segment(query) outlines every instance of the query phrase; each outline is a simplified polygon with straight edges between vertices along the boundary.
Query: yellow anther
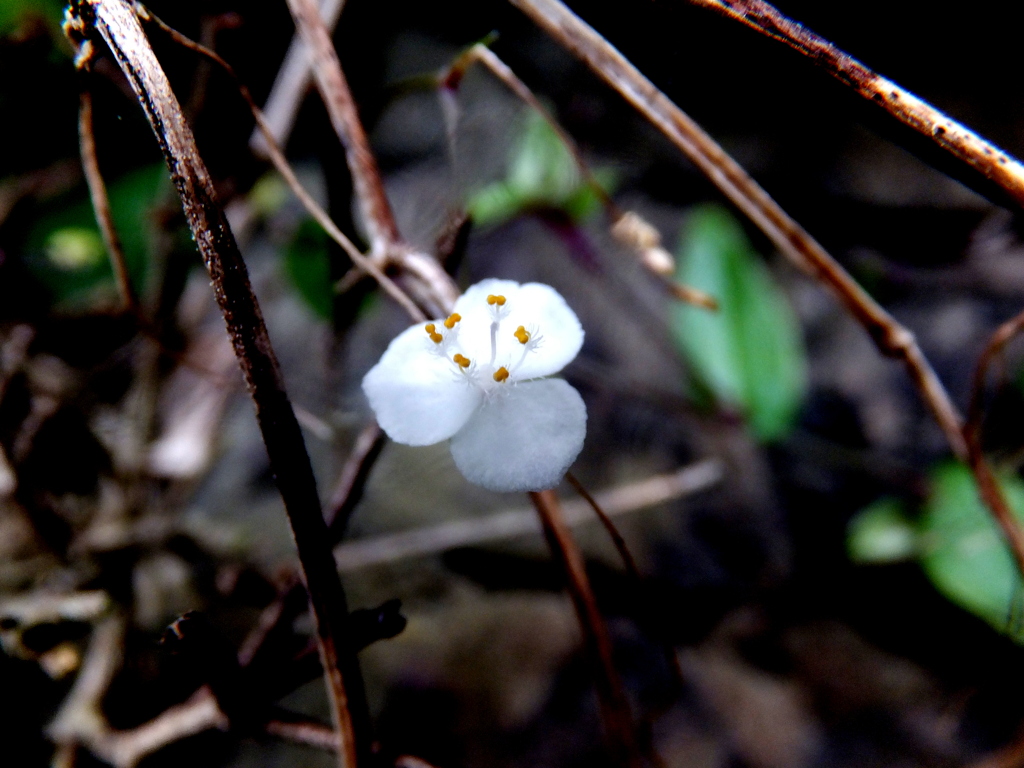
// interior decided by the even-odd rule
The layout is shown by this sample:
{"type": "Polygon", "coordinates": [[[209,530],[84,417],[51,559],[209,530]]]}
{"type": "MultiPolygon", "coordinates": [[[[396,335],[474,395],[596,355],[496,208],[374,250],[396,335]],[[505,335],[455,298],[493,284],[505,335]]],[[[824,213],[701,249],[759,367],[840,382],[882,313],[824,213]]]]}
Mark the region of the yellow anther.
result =
{"type": "Polygon", "coordinates": [[[472,362],[467,358],[460,354],[454,354],[453,361],[457,363],[460,367],[464,368],[468,368],[472,362]]]}
{"type": "Polygon", "coordinates": [[[520,343],[524,345],[527,344],[531,337],[529,332],[527,332],[524,326],[520,325],[514,333],[514,335],[520,343]]]}
{"type": "Polygon", "coordinates": [[[493,373],[493,379],[497,382],[503,382],[509,378],[509,371],[503,366],[493,373]]]}
{"type": "Polygon", "coordinates": [[[462,318],[458,313],[452,313],[444,322],[444,326],[449,330],[453,328],[462,318]]]}
{"type": "Polygon", "coordinates": [[[504,306],[506,302],[506,298],[502,295],[488,295],[487,299],[487,303],[490,305],[504,306]]]}
{"type": "Polygon", "coordinates": [[[434,334],[436,328],[434,324],[430,323],[425,326],[425,330],[428,335],[434,334]]]}
{"type": "Polygon", "coordinates": [[[432,332],[430,334],[430,338],[435,344],[439,344],[443,341],[443,337],[440,333],[432,332]]]}

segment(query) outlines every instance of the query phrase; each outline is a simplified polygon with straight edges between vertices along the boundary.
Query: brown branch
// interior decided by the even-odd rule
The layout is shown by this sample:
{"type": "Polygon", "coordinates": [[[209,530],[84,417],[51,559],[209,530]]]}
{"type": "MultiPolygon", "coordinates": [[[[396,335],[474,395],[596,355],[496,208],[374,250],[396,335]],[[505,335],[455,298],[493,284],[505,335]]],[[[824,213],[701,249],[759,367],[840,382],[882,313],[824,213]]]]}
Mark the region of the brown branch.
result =
{"type": "Polygon", "coordinates": [[[977,482],[979,494],[1006,538],[1019,571],[1024,578],[1024,531],[1009,505],[990,466],[984,457],[981,440],[984,389],[988,369],[992,361],[1017,334],[1024,330],[1024,311],[997,328],[980,356],[974,373],[968,420],[964,428],[964,434],[968,450],[968,462],[977,482]]]}
{"type": "MultiPolygon", "coordinates": [[[[623,536],[608,514],[602,507],[598,501],[571,472],[567,472],[565,478],[587,503],[595,514],[610,537],[636,588],[643,589],[643,579],[634,557],[630,551],[623,536]]],[[[676,685],[680,690],[684,682],[683,672],[674,646],[670,641],[662,640],[662,649],[666,664],[671,672],[676,685]]]]}
{"type": "Polygon", "coordinates": [[[796,222],[702,129],[648,80],[606,40],[557,0],[509,0],[564,46],[589,65],[594,72],[629,102],[671,141],[752,221],[756,224],[782,253],[799,267],[829,287],[856,320],[862,324],[882,354],[902,360],[920,394],[941,428],[954,454],[964,460],[968,452],[962,433],[962,420],[945,389],[918,346],[912,333],[893,318],[796,222]]]}
{"type": "Polygon", "coordinates": [[[934,143],[996,184],[1020,205],[1024,206],[1024,166],[1014,157],[894,82],[876,73],[820,36],[782,14],[772,5],[762,0],[687,0],[692,4],[708,8],[781,42],[807,56],[833,76],[913,130],[931,139],[934,143]]]}
{"type": "Polygon", "coordinates": [[[565,477],[568,482],[587,503],[591,508],[605,529],[630,575],[638,581],[641,577],[640,572],[635,560],[628,548],[624,538],[609,516],[601,507],[597,501],[571,472],[567,472],[565,477]]]}
{"type": "Polygon", "coordinates": [[[385,258],[400,239],[398,230],[368,138],[359,119],[357,109],[328,31],[314,0],[287,0],[297,29],[309,50],[315,79],[333,127],[344,147],[357,199],[370,234],[372,254],[385,258]]]}
{"type": "Polygon", "coordinates": [[[91,92],[83,90],[80,97],[79,124],[80,151],[83,171],[89,190],[96,221],[101,233],[125,310],[133,314],[140,315],[139,301],[131,282],[121,241],[114,224],[106,188],[99,165],[93,128],[93,108],[91,92]]]}
{"type": "MultiPolygon", "coordinates": [[[[458,547],[470,546],[498,539],[539,533],[536,511],[525,509],[513,509],[486,515],[421,527],[375,537],[348,541],[336,547],[335,554],[341,572],[350,572],[374,565],[393,562],[405,558],[434,554],[458,547]]],[[[722,463],[714,458],[689,465],[673,473],[655,476],[599,492],[595,499],[609,516],[623,514],[699,492],[719,482],[724,474],[722,463]]],[[[562,506],[563,518],[570,527],[592,521],[593,515],[590,506],[584,502],[571,501],[562,506]]]]}
{"type": "Polygon", "coordinates": [[[371,257],[383,264],[394,263],[400,267],[411,291],[432,316],[441,317],[448,313],[459,295],[458,288],[436,259],[412,249],[401,240],[377,165],[329,34],[313,0],[287,0],[298,30],[310,48],[315,77],[333,126],[344,146],[356,196],[371,236],[371,257]]]}
{"type": "Polygon", "coordinates": [[[309,721],[293,721],[277,719],[273,719],[266,722],[263,726],[263,730],[269,735],[288,741],[328,751],[338,751],[338,741],[336,733],[330,728],[320,723],[309,721]]]}
{"type": "MultiPolygon", "coordinates": [[[[274,141],[279,145],[286,145],[299,109],[312,80],[312,64],[309,50],[297,32],[293,37],[263,108],[274,141]]],[[[329,33],[333,32],[345,4],[345,0],[320,0],[320,14],[329,33]]],[[[263,133],[257,129],[250,137],[249,144],[254,153],[262,157],[267,155],[267,143],[263,133]]]]}
{"type": "Polygon", "coordinates": [[[406,312],[413,320],[418,322],[426,319],[426,315],[405,292],[390,279],[373,260],[364,256],[301,184],[273,136],[271,129],[248,89],[227,62],[215,52],[192,40],[168,25],[150,11],[137,3],[136,9],[141,19],[155,24],[176,42],[218,64],[232,79],[250,109],[257,124],[257,128],[264,136],[266,150],[273,164],[303,206],[325,231],[346,253],[358,267],[372,276],[378,283],[406,312]]]}
{"type": "MultiPolygon", "coordinates": [[[[359,666],[347,632],[347,603],[328,543],[315,480],[299,427],[289,401],[259,306],[249,282],[246,266],[216,196],[210,175],[201,159],[176,97],[138,22],[132,7],[123,0],[80,0],[71,6],[67,28],[74,41],[102,39],[113,55],[143,107],[163,153],[191,229],[213,283],[214,292],[251,394],[270,463],[290,522],[310,596],[334,723],[344,748],[339,756],[339,765],[355,768],[358,759],[370,755],[369,715],[359,666]]],[[[82,43],[76,62],[87,65],[92,46],[82,43]]]]}
{"type": "Polygon", "coordinates": [[[635,212],[621,210],[594,176],[574,139],[545,108],[527,85],[485,44],[477,43],[463,53],[439,75],[441,88],[452,91],[457,89],[470,65],[478,63],[485,67],[522,101],[544,120],[571,155],[583,181],[601,203],[610,222],[612,236],[638,256],[641,264],[656,277],[669,294],[680,301],[711,310],[718,310],[717,300],[704,292],[673,280],[674,259],[662,246],[660,234],[656,228],[635,212]]]}
{"type": "Polygon", "coordinates": [[[595,666],[595,684],[606,735],[614,763],[637,768],[643,764],[637,746],[629,705],[613,662],[611,638],[604,620],[599,611],[585,568],[583,557],[563,517],[557,496],[553,490],[529,493],[540,518],[548,545],[564,571],[568,588],[584,638],[586,648],[595,666]]]}
{"type": "Polygon", "coordinates": [[[362,497],[364,488],[370,473],[386,442],[384,434],[375,420],[369,423],[359,434],[340,474],[325,510],[325,517],[331,538],[332,547],[343,538],[349,518],[362,497]]]}

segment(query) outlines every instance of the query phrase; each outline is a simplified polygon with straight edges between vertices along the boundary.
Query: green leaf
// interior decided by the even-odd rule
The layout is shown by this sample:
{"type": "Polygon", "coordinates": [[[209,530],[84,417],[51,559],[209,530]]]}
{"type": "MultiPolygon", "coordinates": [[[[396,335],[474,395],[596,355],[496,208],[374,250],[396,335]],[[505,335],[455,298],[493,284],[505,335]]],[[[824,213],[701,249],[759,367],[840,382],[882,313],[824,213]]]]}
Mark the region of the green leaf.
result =
{"type": "Polygon", "coordinates": [[[850,558],[854,563],[875,564],[899,562],[913,557],[918,552],[918,535],[915,526],[905,515],[902,502],[894,497],[884,497],[861,510],[850,520],[847,530],[847,550],[850,558]]]}
{"type": "Polygon", "coordinates": [[[0,36],[7,35],[17,30],[21,23],[29,17],[34,16],[45,19],[51,23],[59,25],[63,17],[63,10],[67,3],[62,0],[1,0],[0,5],[0,36]]]}
{"type": "Polygon", "coordinates": [[[330,275],[330,263],[328,251],[328,237],[319,224],[310,218],[301,223],[285,251],[285,271],[307,305],[320,317],[328,320],[332,318],[334,290],[330,275]]]}
{"type": "MultiPolygon", "coordinates": [[[[573,221],[580,221],[596,212],[600,207],[600,198],[590,186],[584,183],[574,158],[553,128],[536,112],[531,111],[522,134],[511,152],[507,178],[485,186],[470,195],[466,207],[478,226],[496,225],[532,208],[545,207],[563,210],[573,221]]],[[[593,170],[594,179],[606,190],[614,188],[615,174],[610,168],[593,170]]]]}
{"type": "MultiPolygon", "coordinates": [[[[1019,624],[1021,591],[1020,579],[1007,543],[980,499],[973,476],[968,468],[959,463],[947,463],[938,467],[931,476],[931,490],[920,525],[923,544],[921,563],[932,583],[951,600],[984,619],[1001,632],[1020,642],[1024,642],[1024,632],[1019,624]]],[[[1017,519],[1024,522],[1024,485],[1019,478],[1008,476],[1000,479],[1000,485],[1017,519]]]]}
{"type": "Polygon", "coordinates": [[[765,264],[752,248],[737,221],[721,207],[711,206],[696,208],[690,214],[679,246],[678,280],[713,295],[720,302],[717,313],[678,303],[673,309],[672,328],[676,342],[687,357],[697,378],[721,401],[743,411],[756,437],[767,442],[784,436],[792,426],[806,387],[806,364],[799,326],[785,293],[776,284],[765,264]]]}
{"type": "MultiPolygon", "coordinates": [[[[59,303],[88,303],[97,291],[111,293],[115,291],[113,273],[98,230],[88,192],[83,188],[49,206],[29,229],[25,245],[29,265],[41,280],[49,286],[59,303]]],[[[107,184],[113,221],[121,241],[129,273],[137,292],[144,290],[154,225],[151,218],[152,209],[172,190],[166,168],[159,163],[133,171],[107,184]]]]}

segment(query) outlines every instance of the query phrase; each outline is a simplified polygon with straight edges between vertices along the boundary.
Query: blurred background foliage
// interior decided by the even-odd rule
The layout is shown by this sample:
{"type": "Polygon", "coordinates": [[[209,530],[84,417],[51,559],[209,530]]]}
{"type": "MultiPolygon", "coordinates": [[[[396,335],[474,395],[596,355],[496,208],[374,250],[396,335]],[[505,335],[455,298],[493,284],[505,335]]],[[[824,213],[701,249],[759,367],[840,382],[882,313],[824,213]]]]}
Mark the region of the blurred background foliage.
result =
{"type": "MultiPolygon", "coordinates": [[[[1019,765],[1024,593],[1005,544],[901,368],[879,354],[823,288],[794,271],[657,132],[504,2],[349,1],[335,40],[383,170],[402,233],[413,245],[442,255],[462,286],[490,276],[549,282],[567,297],[586,327],[586,347],[566,375],[587,399],[588,443],[574,472],[593,490],[611,488],[711,457],[725,472],[715,487],[619,519],[646,579],[633,585],[597,526],[578,528],[638,722],[668,766],[1019,765]],[[718,312],[681,305],[610,234],[601,194],[586,182],[555,130],[478,67],[460,85],[454,125],[428,81],[467,46],[496,30],[493,46],[579,144],[601,191],[654,224],[675,261],[673,278],[715,296],[718,312]],[[677,681],[661,647],[680,664],[677,681]]],[[[124,618],[123,663],[101,705],[113,727],[131,729],[185,699],[204,681],[199,669],[158,645],[163,626],[187,610],[201,610],[229,649],[239,650],[263,611],[286,593],[295,567],[290,537],[208,285],[148,127],[109,59],[81,75],[59,30],[62,4],[48,0],[0,2],[0,633],[0,682],[16,706],[0,729],[18,766],[50,763],[52,724],[104,617],[124,618]],[[122,312],[77,159],[78,91],[93,92],[100,159],[131,274],[151,321],[145,328],[122,312]],[[102,595],[92,613],[33,613],[41,596],[102,595]]],[[[1024,306],[1020,217],[987,184],[899,128],[794,53],[680,1],[622,5],[580,2],[572,6],[718,139],[919,341],[958,405],[966,407],[974,363],[993,329],[1024,306]]],[[[371,645],[362,655],[383,763],[407,752],[447,766],[606,765],[597,714],[570,607],[537,535],[362,565],[342,570],[355,608],[401,598],[410,624],[398,637],[371,645]]],[[[253,122],[228,79],[154,33],[154,47],[189,115],[251,269],[326,498],[368,413],[357,382],[405,320],[365,282],[345,277],[349,264],[247,143],[253,122]]],[[[779,8],[1019,156],[1024,152],[1024,91],[1014,58],[1024,5],[1000,1],[981,14],[944,14],[909,1],[841,5],[792,0],[779,8]]],[[[355,542],[438,523],[471,522],[525,501],[465,487],[443,450],[385,447],[349,527],[355,542]]],[[[293,33],[286,6],[191,0],[151,6],[181,32],[213,44],[263,102],[293,33]]],[[[303,101],[287,150],[302,179],[352,237],[361,238],[342,150],[316,97],[303,101]]],[[[1023,516],[1024,387],[1019,346],[1011,345],[988,391],[983,440],[1014,510],[1023,516]]],[[[329,765],[321,752],[211,731],[151,755],[143,765],[329,765]]],[[[315,681],[284,698],[284,706],[323,719],[326,705],[315,681]]],[[[298,611],[270,658],[291,658],[311,630],[298,611]]]]}

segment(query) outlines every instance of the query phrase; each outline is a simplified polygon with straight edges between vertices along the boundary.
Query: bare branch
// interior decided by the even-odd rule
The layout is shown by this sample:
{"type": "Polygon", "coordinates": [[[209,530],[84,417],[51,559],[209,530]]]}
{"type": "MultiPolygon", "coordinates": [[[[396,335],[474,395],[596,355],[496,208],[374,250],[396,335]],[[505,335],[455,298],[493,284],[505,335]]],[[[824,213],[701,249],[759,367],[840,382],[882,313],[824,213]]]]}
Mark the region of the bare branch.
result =
{"type": "MultiPolygon", "coordinates": [[[[345,542],[334,549],[340,570],[347,572],[405,558],[433,554],[457,547],[468,546],[498,539],[539,533],[536,512],[526,509],[515,509],[472,518],[452,521],[381,536],[345,542]]],[[[597,493],[596,500],[609,516],[628,513],[704,490],[720,481],[724,471],[720,461],[710,459],[683,468],[675,473],[660,475],[597,493]]],[[[570,501],[563,506],[563,517],[567,525],[576,526],[594,519],[590,507],[586,502],[570,501]]]]}
{"type": "MultiPolygon", "coordinates": [[[[187,220],[213,282],[214,292],[251,394],[271,466],[287,512],[308,587],[334,722],[344,746],[338,764],[354,768],[358,756],[370,755],[369,717],[359,665],[347,634],[348,606],[329,546],[314,477],[300,429],[286,393],[262,314],[248,279],[246,266],[221,208],[217,203],[213,184],[171,87],[141,28],[132,7],[123,0],[81,0],[70,8],[68,34],[78,41],[101,37],[122,69],[149,119],[181,199],[187,220]]],[[[78,64],[88,63],[92,46],[88,41],[79,47],[78,64]]]]}
{"type": "Polygon", "coordinates": [[[373,277],[378,283],[406,312],[415,321],[424,321],[427,317],[405,292],[390,279],[374,261],[363,255],[301,184],[274,138],[263,114],[254,101],[249,90],[240,80],[232,67],[218,54],[183,35],[168,25],[150,11],[137,4],[137,9],[142,19],[153,23],[180,44],[208,58],[223,68],[234,81],[241,95],[248,105],[257,123],[257,129],[263,133],[267,152],[275,167],[303,206],[337,244],[341,247],[357,266],[373,277]]]}
{"type": "Polygon", "coordinates": [[[662,246],[660,234],[655,227],[634,211],[622,211],[594,176],[574,139],[547,110],[526,84],[492,50],[482,43],[477,43],[468,49],[439,75],[441,87],[448,90],[456,90],[469,66],[475,62],[486,68],[546,122],[570,153],[583,181],[599,200],[612,223],[611,233],[614,238],[637,255],[641,264],[655,276],[673,298],[709,310],[717,310],[717,300],[704,292],[677,282],[672,278],[674,259],[662,246]]]}
{"type": "Polygon", "coordinates": [[[344,147],[357,199],[361,207],[365,223],[370,233],[371,250],[375,257],[386,258],[390,250],[400,239],[398,230],[369,141],[359,119],[357,110],[327,28],[313,0],[287,0],[297,29],[308,47],[316,82],[336,133],[344,147]]]}
{"type": "Polygon", "coordinates": [[[882,354],[902,360],[922,397],[943,431],[954,455],[965,460],[968,452],[962,433],[962,419],[941,382],[920,350],[912,333],[893,318],[795,221],[702,129],[675,105],[599,34],[565,7],[559,0],[510,0],[553,37],[590,66],[593,71],[629,102],[667,137],[747,216],[760,228],[779,250],[796,265],[829,287],[856,320],[862,324],[882,354]]]}
{"type": "Polygon", "coordinates": [[[629,705],[613,661],[611,639],[590,585],[582,555],[562,515],[558,498],[553,490],[529,493],[540,519],[549,547],[565,573],[567,585],[588,650],[594,662],[596,688],[605,730],[613,760],[618,764],[638,768],[643,764],[637,745],[629,705]]]}
{"type": "Polygon", "coordinates": [[[981,432],[984,413],[982,403],[988,368],[995,357],[1000,354],[1007,344],[1024,329],[1024,311],[1001,325],[993,334],[978,360],[973,379],[972,392],[967,423],[963,429],[969,452],[969,465],[974,473],[980,495],[1006,538],[1020,573],[1024,578],[1024,531],[1010,507],[983,453],[981,441],[981,432]]]}
{"type": "Polygon", "coordinates": [[[876,73],[820,36],[782,14],[772,5],[762,0],[687,0],[692,4],[708,8],[781,42],[807,56],[837,79],[853,88],[860,95],[882,108],[899,121],[922,135],[930,138],[934,143],[996,184],[1020,205],[1024,206],[1024,166],[1014,157],[894,82],[876,73]]]}
{"type": "MultiPolygon", "coordinates": [[[[281,147],[286,144],[299,109],[312,81],[312,64],[311,55],[300,34],[295,33],[263,109],[273,141],[281,147]]],[[[345,4],[345,0],[320,0],[319,11],[328,32],[333,32],[345,4]]],[[[266,137],[260,130],[255,130],[249,140],[249,145],[255,154],[265,157],[269,156],[266,137]]]]}
{"type": "Polygon", "coordinates": [[[360,433],[340,474],[325,510],[325,518],[330,532],[332,544],[336,544],[343,536],[350,515],[362,497],[365,485],[370,473],[386,442],[383,432],[375,421],[371,421],[360,433]]]}
{"type": "Polygon", "coordinates": [[[89,91],[83,90],[80,97],[79,125],[80,147],[82,166],[89,190],[95,216],[106,249],[125,310],[136,315],[140,314],[139,302],[128,271],[122,244],[114,224],[106,188],[99,165],[93,129],[92,107],[92,97],[89,91]]]}

